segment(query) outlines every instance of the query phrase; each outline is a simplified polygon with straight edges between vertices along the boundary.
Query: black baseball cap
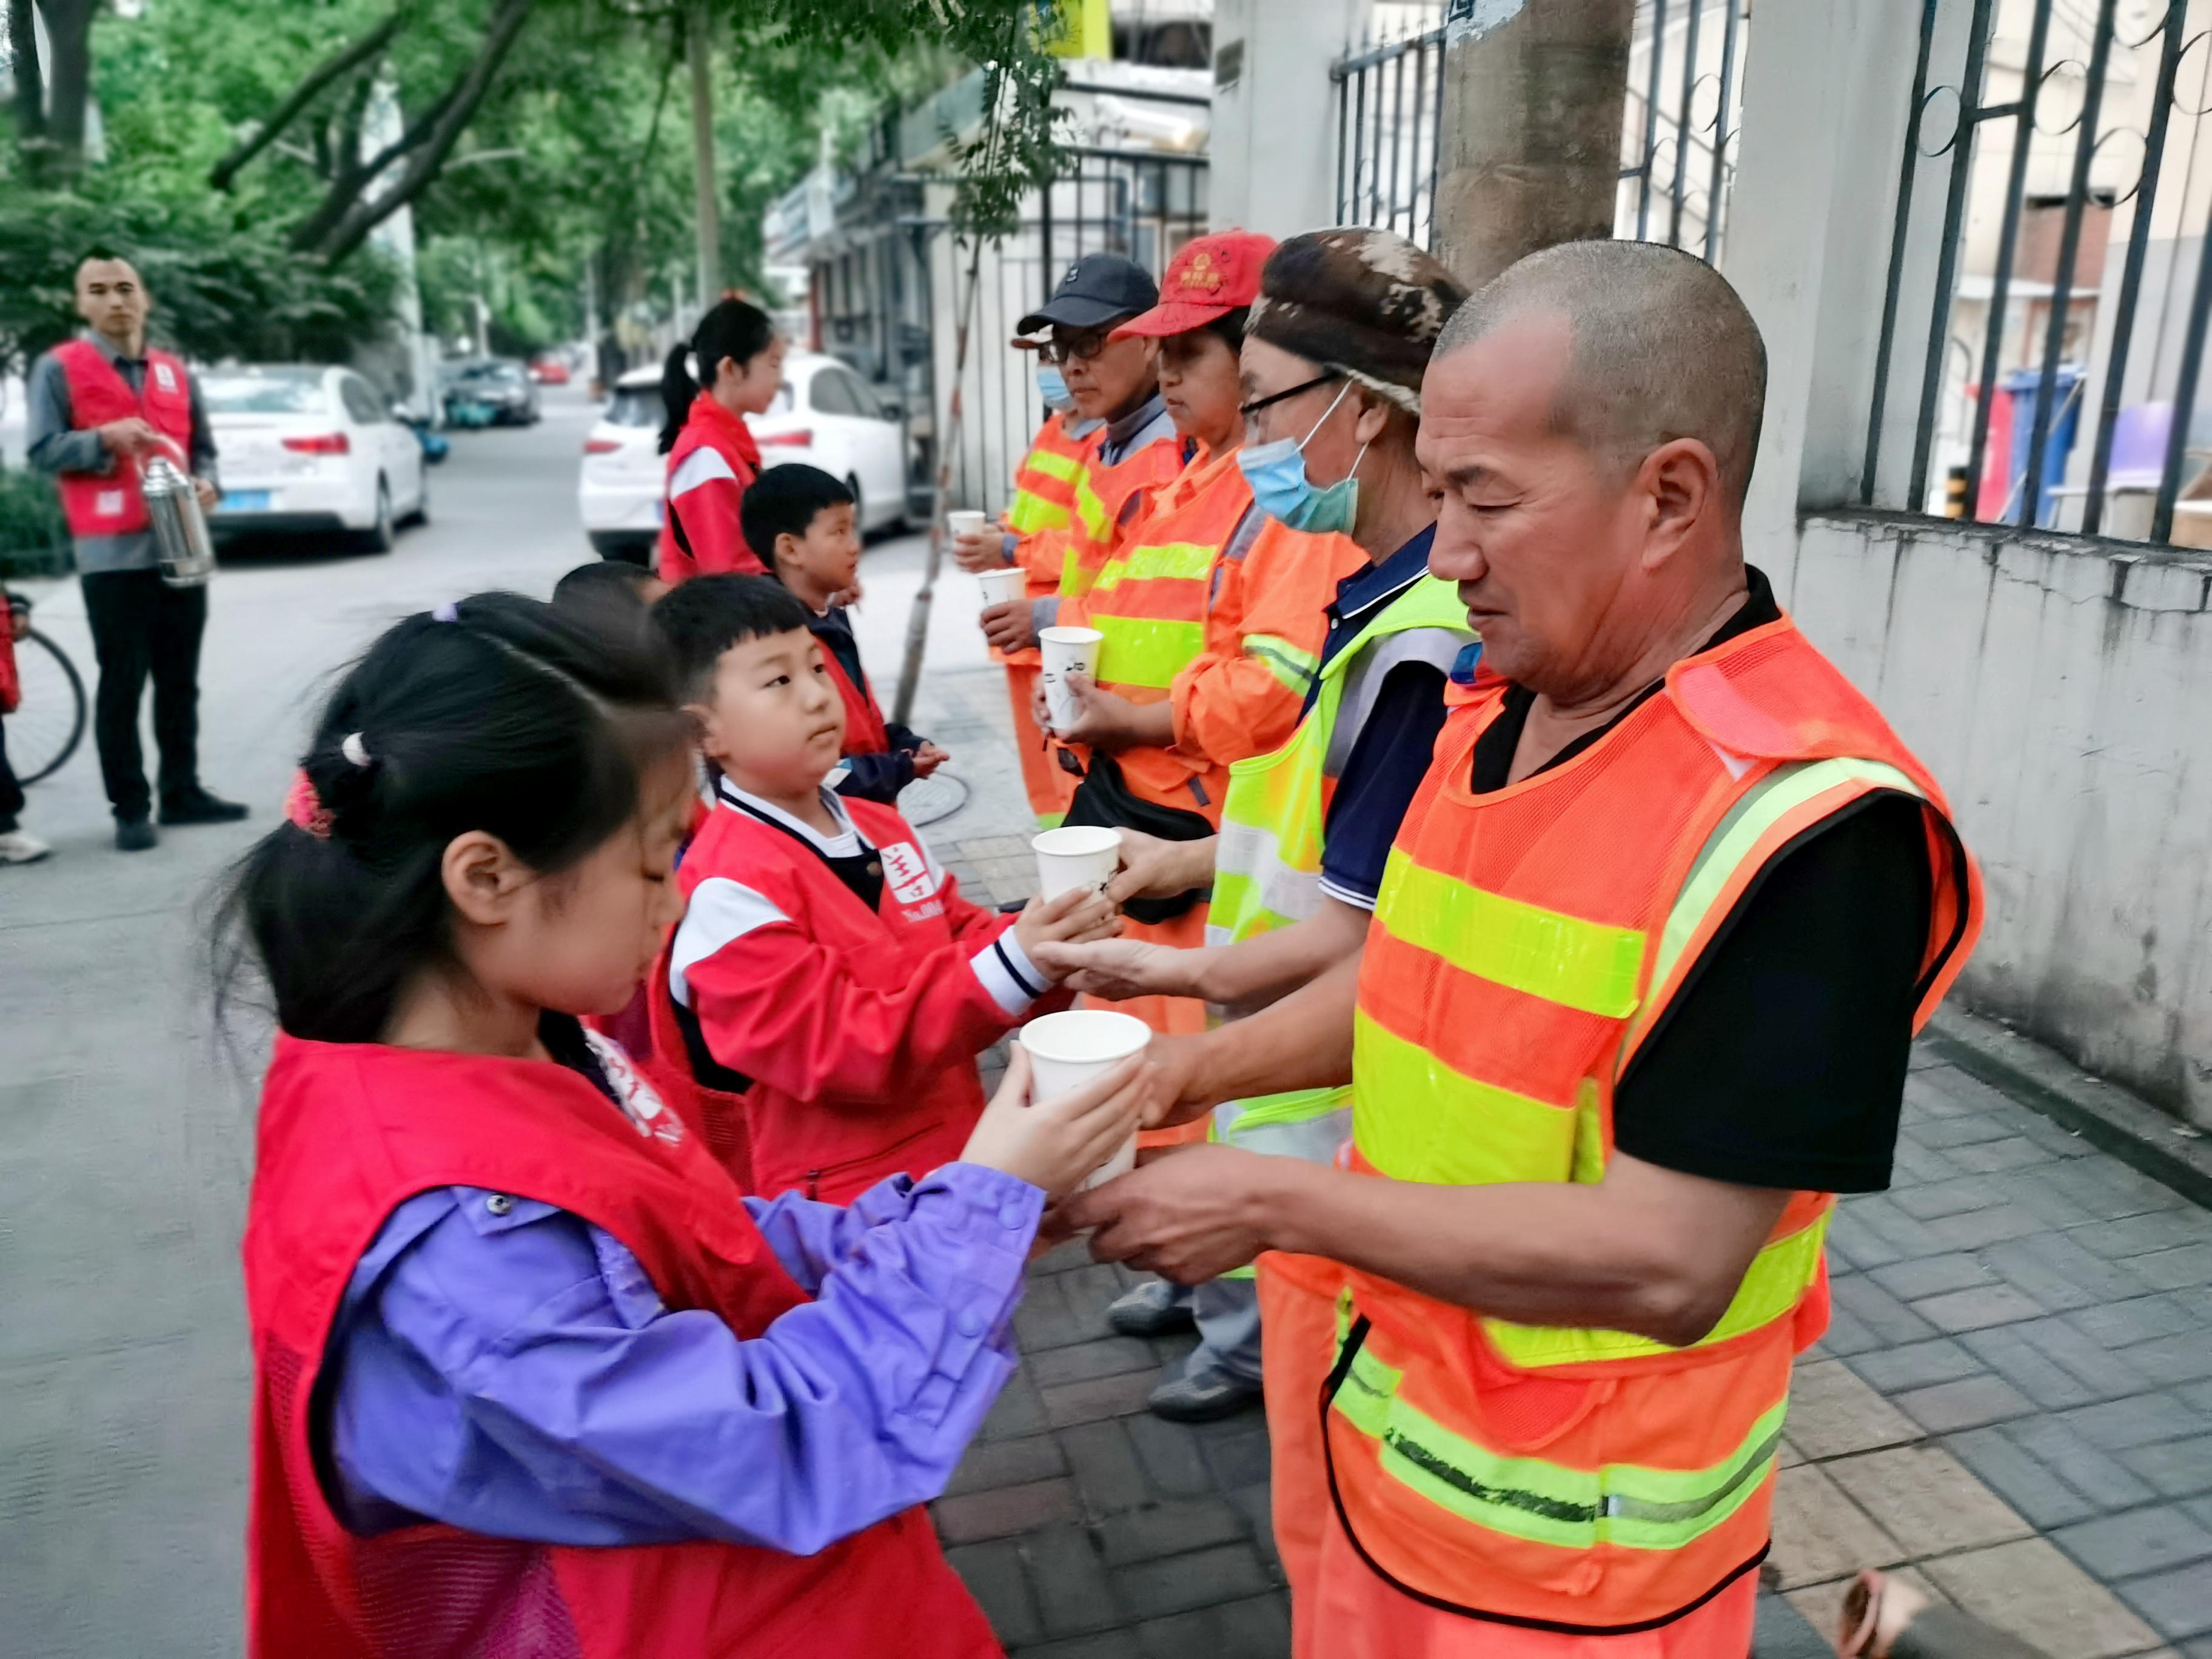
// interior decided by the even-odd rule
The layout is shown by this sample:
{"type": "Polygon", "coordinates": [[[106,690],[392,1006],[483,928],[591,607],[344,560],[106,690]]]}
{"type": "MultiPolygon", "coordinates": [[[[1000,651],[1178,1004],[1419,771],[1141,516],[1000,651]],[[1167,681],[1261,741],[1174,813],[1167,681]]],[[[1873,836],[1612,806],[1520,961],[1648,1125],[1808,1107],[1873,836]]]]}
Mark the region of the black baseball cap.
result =
{"type": "Polygon", "coordinates": [[[1018,321],[1016,332],[1026,335],[1055,325],[1077,330],[1089,330],[1126,320],[1153,308],[1159,301],[1156,282],[1144,268],[1122,256],[1101,252],[1084,256],[1069,267],[1046,305],[1018,321]]]}

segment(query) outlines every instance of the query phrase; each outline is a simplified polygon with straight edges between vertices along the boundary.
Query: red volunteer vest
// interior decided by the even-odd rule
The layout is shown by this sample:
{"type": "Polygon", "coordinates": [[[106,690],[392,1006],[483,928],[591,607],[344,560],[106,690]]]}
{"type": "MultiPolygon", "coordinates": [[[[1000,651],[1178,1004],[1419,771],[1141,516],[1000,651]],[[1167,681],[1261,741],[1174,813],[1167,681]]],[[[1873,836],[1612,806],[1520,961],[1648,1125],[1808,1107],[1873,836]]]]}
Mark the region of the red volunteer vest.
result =
{"type": "MultiPolygon", "coordinates": [[[[689,1077],[689,1054],[678,1028],[665,951],[651,983],[656,1067],[683,1068],[688,1076],[673,1097],[701,1124],[708,1144],[747,1191],[768,1196],[792,1189],[830,1202],[847,1202],[893,1173],[921,1176],[959,1157],[985,1102],[972,1058],[904,1080],[902,1097],[852,1110],[800,1097],[757,1080],[742,1096],[712,1089],[689,1077]]],[[[941,888],[917,897],[901,873],[918,871],[924,860],[913,831],[894,809],[865,799],[844,797],[843,805],[862,836],[887,856],[878,908],[869,912],[816,852],[784,830],[729,805],[714,810],[678,871],[687,897],[708,878],[726,874],[759,892],[798,923],[811,942],[848,966],[856,977],[889,988],[911,981],[920,958],[951,943],[955,934],[941,888]]]]}
{"type": "MultiPolygon", "coordinates": [[[[143,395],[135,393],[105,354],[91,342],[75,338],[55,348],[53,354],[67,384],[73,427],[82,431],[133,416],[142,417],[185,453],[191,435],[189,392],[185,364],[171,354],[148,348],[143,395]]],[[[64,473],[58,479],[59,495],[73,536],[80,537],[125,535],[149,526],[136,462],[118,461],[112,474],[64,473]]]]}
{"type": "Polygon", "coordinates": [[[848,678],[836,653],[824,646],[821,654],[843,702],[846,717],[845,733],[841,753],[847,756],[887,752],[890,747],[885,720],[868,687],[848,678]]]}
{"type": "Polygon", "coordinates": [[[921,1510],[910,1510],[808,1558],[707,1541],[641,1547],[579,1548],[488,1537],[430,1522],[366,1538],[348,1533],[331,1510],[315,1466],[313,1393],[339,1299],[359,1259],[393,1209],[411,1194],[447,1185],[480,1186],[542,1200],[583,1217],[635,1252],[670,1308],[709,1310],[748,1339],[805,1298],[759,1237],[733,1189],[691,1135],[648,1097],[640,1103],[656,1125],[648,1134],[575,1073],[555,1064],[280,1038],[264,1088],[254,1178],[242,1254],[256,1372],[247,1564],[249,1659],[629,1659],[652,1653],[719,1659],[811,1659],[926,1652],[952,1659],[1000,1653],[979,1610],[945,1562],[921,1510]]]}
{"type": "MultiPolygon", "coordinates": [[[[748,424],[702,391],[695,398],[685,422],[666,459],[662,506],[662,527],[657,550],[657,570],[662,579],[674,586],[700,574],[693,550],[686,544],[668,488],[681,465],[695,451],[704,447],[719,453],[734,472],[738,495],[757,479],[762,466],[758,447],[748,424]]],[[[766,568],[748,553],[751,563],[741,565],[731,574],[766,574],[766,568]]],[[[733,526],[731,538],[742,549],[742,536],[733,526]]]]}

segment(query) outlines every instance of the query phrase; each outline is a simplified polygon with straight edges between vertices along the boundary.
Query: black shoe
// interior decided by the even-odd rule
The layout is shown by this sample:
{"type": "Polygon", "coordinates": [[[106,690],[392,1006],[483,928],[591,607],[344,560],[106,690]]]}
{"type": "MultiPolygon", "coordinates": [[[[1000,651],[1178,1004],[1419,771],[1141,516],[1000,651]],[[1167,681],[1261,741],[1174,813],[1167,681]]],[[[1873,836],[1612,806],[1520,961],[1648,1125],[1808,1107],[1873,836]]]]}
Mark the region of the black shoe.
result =
{"type": "Polygon", "coordinates": [[[115,838],[118,849],[125,853],[149,850],[158,844],[159,837],[153,823],[147,817],[119,819],[117,823],[115,838]]]}
{"type": "Polygon", "coordinates": [[[1263,1396],[1261,1385],[1208,1365],[1188,1371],[1176,1379],[1159,1384],[1151,1393],[1147,1403],[1152,1413],[1167,1420],[1182,1423],[1204,1423],[1235,1415],[1260,1402],[1263,1396]]]}
{"type": "Polygon", "coordinates": [[[163,799],[161,811],[161,823],[169,826],[195,825],[237,822],[249,816],[246,805],[221,799],[197,785],[189,790],[163,799]]]}
{"type": "Polygon", "coordinates": [[[1187,1301],[1177,1286],[1164,1280],[1153,1279],[1139,1285],[1115,1301],[1107,1310],[1106,1319],[1111,1329],[1123,1335],[1142,1338],[1160,1336],[1194,1328],[1196,1322],[1187,1301]]]}

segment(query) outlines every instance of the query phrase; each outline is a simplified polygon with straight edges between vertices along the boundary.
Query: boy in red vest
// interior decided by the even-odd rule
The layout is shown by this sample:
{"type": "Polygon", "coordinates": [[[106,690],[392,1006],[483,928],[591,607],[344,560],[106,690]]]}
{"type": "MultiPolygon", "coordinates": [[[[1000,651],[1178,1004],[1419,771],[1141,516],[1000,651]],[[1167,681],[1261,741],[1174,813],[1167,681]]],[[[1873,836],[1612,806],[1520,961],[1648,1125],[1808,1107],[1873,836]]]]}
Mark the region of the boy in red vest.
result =
{"type": "Polygon", "coordinates": [[[715,805],[677,870],[688,908],[651,981],[656,1066],[684,1073],[672,1091],[701,1122],[708,1144],[747,1189],[764,1195],[791,1190],[836,1203],[901,1171],[921,1176],[957,1155],[984,1104],[975,1057],[1053,996],[1054,945],[1112,935],[1119,927],[1103,896],[1076,890],[1006,917],[969,902],[912,829],[889,805],[833,793],[824,784],[845,744],[845,700],[799,599],[765,578],[695,577],[653,608],[654,626],[668,642],[715,782],[715,805]]]}
{"type": "Polygon", "coordinates": [[[860,544],[853,494],[842,482],[823,470],[803,464],[787,464],[766,470],[744,493],[740,520],[746,544],[772,574],[806,607],[808,622],[845,706],[844,776],[832,786],[842,795],[892,805],[906,783],[931,775],[949,754],[904,726],[885,720],[861,665],[854,633],[836,597],[855,590],[860,544]]]}

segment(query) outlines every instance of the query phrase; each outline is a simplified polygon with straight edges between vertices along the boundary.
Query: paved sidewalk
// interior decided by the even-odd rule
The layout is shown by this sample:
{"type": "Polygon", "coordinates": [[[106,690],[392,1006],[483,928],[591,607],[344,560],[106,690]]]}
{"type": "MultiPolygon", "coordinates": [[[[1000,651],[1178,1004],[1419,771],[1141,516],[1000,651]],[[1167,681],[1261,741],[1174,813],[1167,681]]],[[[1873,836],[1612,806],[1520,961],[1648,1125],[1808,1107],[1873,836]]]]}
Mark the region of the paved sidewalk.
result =
{"type": "MultiPolygon", "coordinates": [[[[1944,1038],[1929,1037],[1915,1054],[1892,1190],[1845,1200],[1830,1234],[1834,1313],[1829,1334],[1799,1364],[1758,1638],[1759,1659],[1809,1659],[1824,1653],[1847,1578],[1862,1566],[1901,1567],[1920,1586],[2066,1659],[2154,1654],[2212,1659],[2212,1216],[1952,1064],[1944,1038]]],[[[951,1554],[1018,1658],[1275,1659],[1288,1653],[1286,1599],[1267,1525],[1266,1433],[1258,1413],[1194,1431],[1158,1421],[1142,1406],[1160,1367],[1184,1349],[1109,1335],[1102,1310],[1130,1278],[1066,1246],[1039,1262],[1018,1324],[1025,1363],[936,1516],[951,1554]]],[[[1008,726],[995,674],[941,679],[926,712],[994,765],[963,811],[929,833],[969,892],[988,902],[1032,891],[1032,871],[1006,754],[1008,726]]]]}

